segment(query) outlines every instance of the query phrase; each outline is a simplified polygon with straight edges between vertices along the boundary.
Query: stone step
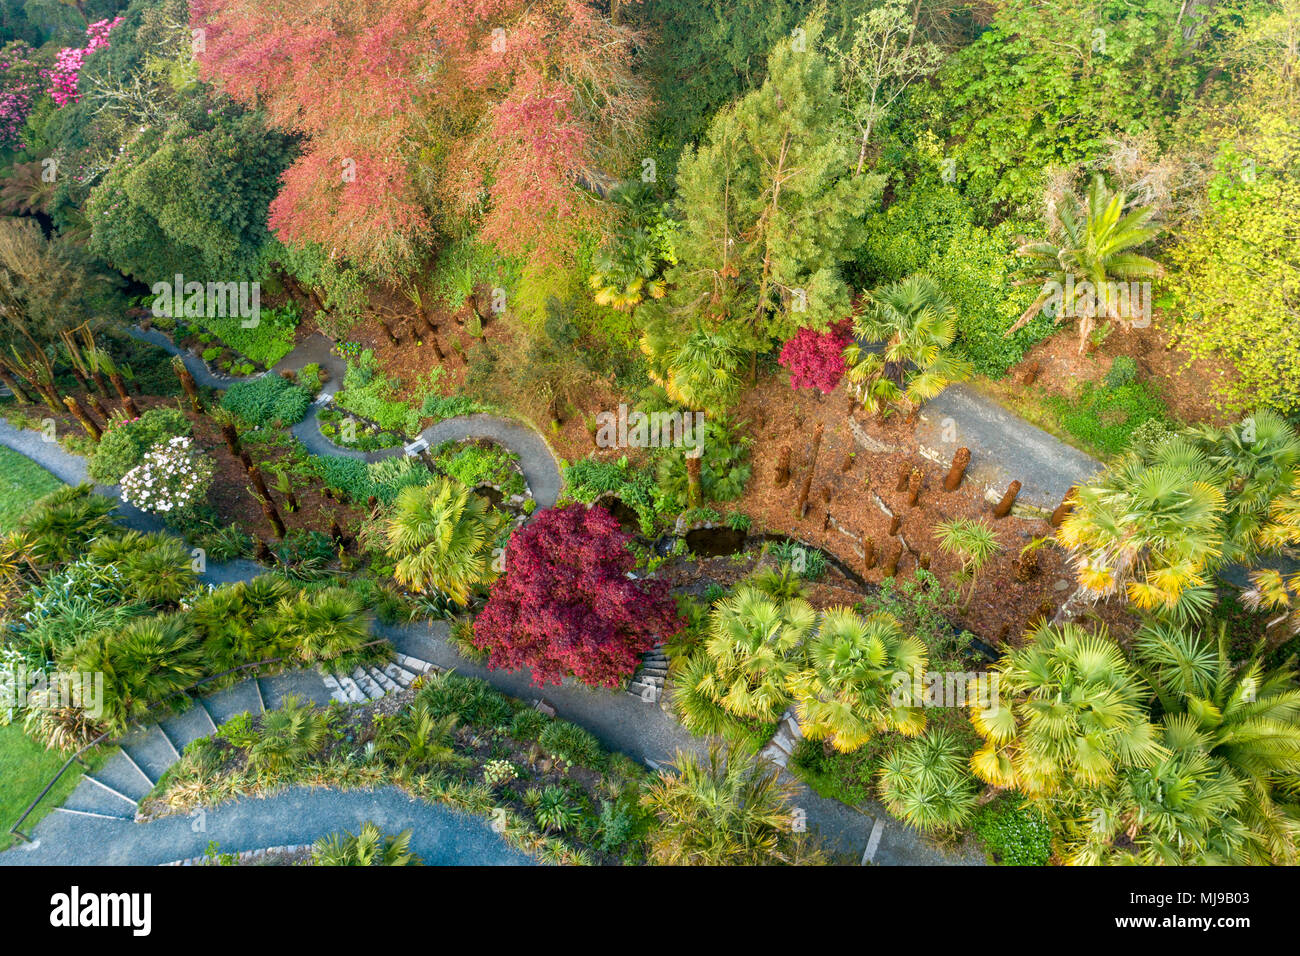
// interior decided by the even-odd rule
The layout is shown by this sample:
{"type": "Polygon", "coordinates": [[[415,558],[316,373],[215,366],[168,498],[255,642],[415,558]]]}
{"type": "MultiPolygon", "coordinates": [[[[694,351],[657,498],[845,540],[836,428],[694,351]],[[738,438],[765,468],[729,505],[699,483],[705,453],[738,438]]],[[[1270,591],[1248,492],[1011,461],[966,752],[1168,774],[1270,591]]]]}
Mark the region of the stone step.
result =
{"type": "Polygon", "coordinates": [[[143,771],[154,781],[158,780],[161,776],[178,758],[162,728],[155,724],[151,724],[146,727],[134,730],[122,743],[123,748],[143,771]]]}
{"type": "Polygon", "coordinates": [[[655,686],[659,688],[663,688],[665,682],[664,677],[640,672],[635,678],[638,682],[655,686]]]}
{"type": "Polygon", "coordinates": [[[789,758],[789,754],[769,745],[760,752],[760,758],[767,760],[782,768],[786,768],[789,758]]]}
{"type": "Polygon", "coordinates": [[[266,709],[276,709],[282,706],[284,699],[291,694],[304,701],[310,701],[320,706],[327,706],[331,701],[331,695],[317,671],[313,669],[304,669],[266,676],[260,680],[266,709]]]}
{"type": "Polygon", "coordinates": [[[153,780],[146,777],[131,761],[124,751],[119,749],[96,770],[90,776],[121,794],[133,802],[138,803],[152,788],[153,780]]]}
{"type": "Polygon", "coordinates": [[[347,704],[351,702],[348,694],[342,687],[337,679],[332,675],[326,672],[322,672],[322,680],[326,687],[330,692],[331,698],[335,701],[342,704],[347,704]]]}
{"type": "Polygon", "coordinates": [[[427,674],[432,673],[438,670],[436,666],[430,663],[409,655],[399,653],[394,656],[397,663],[408,670],[417,674],[427,674]]]}
{"type": "Polygon", "coordinates": [[[374,682],[380,686],[387,693],[392,693],[400,691],[402,687],[390,677],[382,671],[375,667],[371,666],[366,668],[368,674],[374,682]]]}
{"type": "Polygon", "coordinates": [[[638,680],[634,680],[629,683],[627,692],[639,699],[649,702],[653,702],[658,701],[662,693],[662,688],[649,683],[644,683],[638,680]]]}
{"type": "Polygon", "coordinates": [[[135,815],[134,802],[123,798],[90,779],[84,776],[62,806],[68,810],[111,818],[133,820],[135,815]]]}
{"type": "Polygon", "coordinates": [[[205,705],[218,725],[223,724],[241,713],[246,713],[255,716],[261,713],[261,700],[255,682],[251,679],[247,679],[231,687],[220,690],[204,698],[205,705]]]}
{"type": "Polygon", "coordinates": [[[350,675],[369,700],[376,700],[384,697],[384,691],[366,672],[362,667],[358,666],[350,675]]]}
{"type": "Polygon", "coordinates": [[[668,673],[668,669],[667,665],[662,665],[646,664],[641,667],[640,673],[656,676],[661,678],[666,677],[668,673]]]}
{"type": "Polygon", "coordinates": [[[183,712],[169,715],[159,720],[159,724],[178,751],[183,751],[187,745],[197,739],[210,736],[213,732],[212,720],[207,713],[196,703],[183,712]]]}
{"type": "Polygon", "coordinates": [[[345,695],[346,701],[350,703],[365,703],[368,699],[365,694],[351,678],[344,675],[338,675],[336,678],[337,683],[345,695]]]}
{"type": "Polygon", "coordinates": [[[404,687],[408,687],[416,680],[417,675],[413,673],[394,661],[389,663],[385,666],[384,671],[388,676],[400,685],[404,687]]]}

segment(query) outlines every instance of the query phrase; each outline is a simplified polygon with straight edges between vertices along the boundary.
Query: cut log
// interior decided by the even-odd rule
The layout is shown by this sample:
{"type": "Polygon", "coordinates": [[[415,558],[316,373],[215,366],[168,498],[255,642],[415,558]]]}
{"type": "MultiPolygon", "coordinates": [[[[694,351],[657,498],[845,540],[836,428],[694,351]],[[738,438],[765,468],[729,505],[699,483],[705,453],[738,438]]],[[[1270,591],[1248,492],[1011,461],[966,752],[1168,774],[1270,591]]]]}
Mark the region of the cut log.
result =
{"type": "Polygon", "coordinates": [[[785,446],[780,449],[778,457],[774,478],[774,483],[777,488],[782,488],[789,484],[791,477],[791,447],[785,446]]]}
{"type": "Polygon", "coordinates": [[[902,544],[896,544],[882,569],[883,573],[885,577],[892,577],[896,575],[903,551],[902,544]]]}
{"type": "Polygon", "coordinates": [[[1017,480],[1011,482],[1006,492],[1001,500],[994,509],[993,513],[994,517],[999,519],[1004,518],[1009,515],[1015,502],[1021,487],[1021,482],[1017,480]]]}
{"type": "Polygon", "coordinates": [[[949,492],[955,491],[960,487],[966,470],[971,460],[971,454],[968,448],[963,446],[957,449],[952,460],[949,471],[944,482],[944,489],[949,492]]]}
{"type": "Polygon", "coordinates": [[[1065,494],[1061,502],[1053,512],[1050,519],[1050,523],[1052,527],[1059,527],[1065,519],[1073,511],[1074,505],[1074,499],[1076,495],[1076,488],[1072,487],[1065,494]]]}

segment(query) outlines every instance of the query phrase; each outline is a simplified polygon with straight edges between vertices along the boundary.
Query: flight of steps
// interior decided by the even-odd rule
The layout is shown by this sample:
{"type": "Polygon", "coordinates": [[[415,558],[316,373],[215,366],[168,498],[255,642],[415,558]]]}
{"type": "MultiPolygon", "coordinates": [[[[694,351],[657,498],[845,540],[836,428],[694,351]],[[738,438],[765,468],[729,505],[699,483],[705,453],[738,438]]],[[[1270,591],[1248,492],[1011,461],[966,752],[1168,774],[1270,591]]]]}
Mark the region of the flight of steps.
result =
{"type": "Polygon", "coordinates": [[[669,662],[661,644],[657,644],[644,655],[641,664],[628,685],[627,692],[646,702],[654,703],[662,699],[669,662]]]}
{"type": "Polygon", "coordinates": [[[202,698],[193,697],[189,708],[146,725],[137,725],[122,739],[118,750],[94,771],[87,771],[64,803],[54,809],[58,813],[133,822],[138,805],[193,740],[212,735],[220,725],[242,712],[257,715],[280,706],[289,694],[323,706],[334,700],[346,704],[366,703],[407,687],[418,677],[437,672],[440,668],[417,658],[397,653],[388,664],[355,669],[351,674],[342,675],[306,670],[250,679],[202,698]]]}
{"type": "Polygon", "coordinates": [[[385,666],[359,666],[349,673],[331,673],[322,669],[322,679],[333,700],[345,704],[358,704],[380,699],[386,695],[409,687],[418,677],[438,672],[439,668],[430,663],[408,655],[398,653],[385,666]]]}
{"type": "Polygon", "coordinates": [[[770,742],[760,753],[760,757],[768,760],[780,767],[785,768],[803,734],[793,711],[787,709],[778,723],[778,730],[770,742]]]}

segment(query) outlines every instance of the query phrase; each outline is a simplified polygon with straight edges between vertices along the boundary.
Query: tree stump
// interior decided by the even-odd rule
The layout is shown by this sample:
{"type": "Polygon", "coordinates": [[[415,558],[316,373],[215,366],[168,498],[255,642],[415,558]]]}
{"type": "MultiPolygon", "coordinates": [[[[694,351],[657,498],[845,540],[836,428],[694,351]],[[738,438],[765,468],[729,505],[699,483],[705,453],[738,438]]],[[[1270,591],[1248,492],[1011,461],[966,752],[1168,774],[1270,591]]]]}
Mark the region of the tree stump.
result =
{"type": "Polygon", "coordinates": [[[812,480],[816,470],[817,460],[824,428],[823,424],[818,423],[814,432],[811,455],[807,473],[805,476],[796,510],[798,516],[801,520],[806,516],[812,480]]]}
{"type": "Polygon", "coordinates": [[[918,469],[914,469],[909,477],[908,492],[908,502],[909,507],[918,507],[923,481],[923,473],[918,469]]]}
{"type": "Polygon", "coordinates": [[[900,516],[895,514],[891,518],[888,534],[891,537],[897,534],[901,526],[902,520],[900,516]]]}
{"type": "Polygon", "coordinates": [[[1035,360],[1025,371],[1021,380],[1022,385],[1026,386],[1033,385],[1041,371],[1041,361],[1035,360]]]}
{"type": "Polygon", "coordinates": [[[955,491],[960,487],[966,470],[971,460],[971,454],[968,448],[963,446],[957,449],[952,460],[949,471],[944,482],[944,489],[949,492],[955,491]]]}
{"type": "Polygon", "coordinates": [[[783,446],[780,450],[778,457],[774,478],[774,483],[777,488],[784,488],[789,482],[791,478],[791,450],[789,446],[783,446]]]}
{"type": "Polygon", "coordinates": [[[912,468],[910,464],[905,462],[900,468],[896,484],[895,491],[901,493],[908,490],[912,468]]]}
{"type": "Polygon", "coordinates": [[[898,569],[898,565],[902,555],[903,549],[902,544],[896,544],[882,569],[883,573],[885,577],[892,577],[896,575],[898,569]]]}
{"type": "Polygon", "coordinates": [[[863,540],[864,553],[863,562],[864,570],[870,570],[875,567],[877,560],[876,550],[874,541],[870,536],[866,536],[863,540]]]}
{"type": "Polygon", "coordinates": [[[995,507],[993,513],[994,517],[999,519],[1004,518],[1009,515],[1015,502],[1021,487],[1021,482],[1015,480],[1010,483],[1006,492],[1001,500],[995,507]]]}
{"type": "Polygon", "coordinates": [[[1073,511],[1074,505],[1074,499],[1076,495],[1076,488],[1072,487],[1065,493],[1061,502],[1054,511],[1051,516],[1050,521],[1051,526],[1055,528],[1060,526],[1065,519],[1073,511]]]}

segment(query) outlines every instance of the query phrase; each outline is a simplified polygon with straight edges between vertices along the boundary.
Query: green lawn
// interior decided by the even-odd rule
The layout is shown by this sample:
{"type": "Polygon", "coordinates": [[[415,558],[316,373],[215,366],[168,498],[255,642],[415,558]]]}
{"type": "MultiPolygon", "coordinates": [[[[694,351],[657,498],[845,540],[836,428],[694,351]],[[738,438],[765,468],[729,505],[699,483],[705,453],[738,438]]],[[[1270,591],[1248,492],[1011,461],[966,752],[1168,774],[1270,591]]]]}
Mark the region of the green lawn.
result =
{"type": "MultiPolygon", "coordinates": [[[[20,722],[0,727],[0,792],[0,851],[20,841],[7,832],[28,805],[40,792],[67,759],[67,754],[46,749],[26,736],[20,722]]],[[[74,765],[59,781],[24,825],[24,831],[29,833],[35,822],[64,801],[81,779],[82,769],[74,765]]],[[[104,755],[92,753],[82,758],[93,768],[102,762],[104,755]]]]}
{"type": "Polygon", "coordinates": [[[0,445],[0,532],[12,530],[18,518],[28,509],[32,502],[60,487],[62,483],[43,468],[24,456],[0,445]]]}

